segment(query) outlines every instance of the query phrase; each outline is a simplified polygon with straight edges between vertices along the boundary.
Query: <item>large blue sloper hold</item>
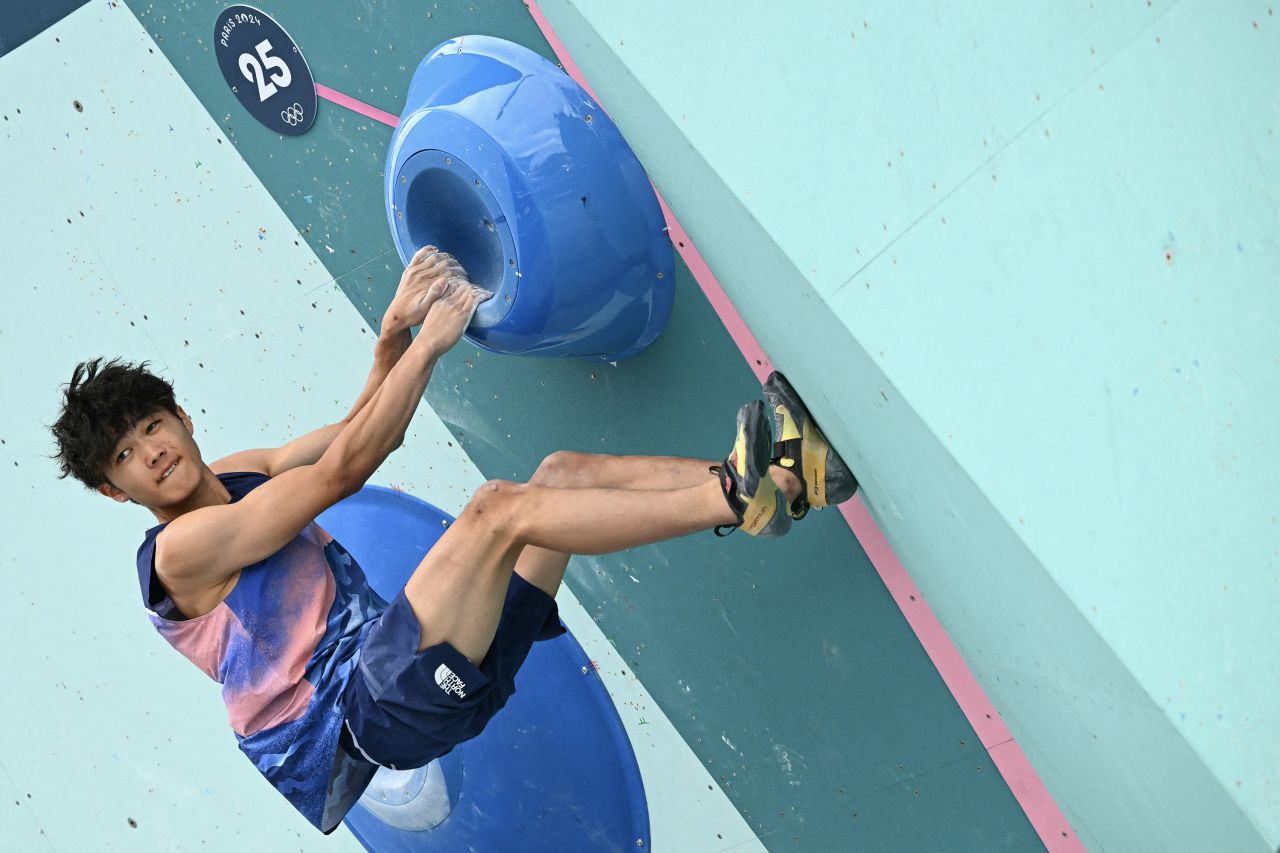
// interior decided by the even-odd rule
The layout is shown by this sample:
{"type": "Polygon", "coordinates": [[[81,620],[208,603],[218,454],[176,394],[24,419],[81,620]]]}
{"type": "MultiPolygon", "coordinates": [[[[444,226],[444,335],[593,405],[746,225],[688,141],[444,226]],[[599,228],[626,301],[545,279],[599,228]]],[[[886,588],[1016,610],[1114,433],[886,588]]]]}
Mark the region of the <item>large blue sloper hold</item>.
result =
{"type": "Polygon", "coordinates": [[[385,191],[388,221],[403,262],[429,243],[458,257],[473,281],[496,295],[481,306],[466,333],[470,342],[493,352],[539,356],[582,356],[614,361],[638,354],[658,338],[670,315],[674,297],[674,254],[652,184],[616,126],[588,94],[556,66],[521,45],[486,36],[463,36],[443,43],[427,53],[412,78],[403,114],[388,149],[385,191]]]}
{"type": "MultiPolygon", "coordinates": [[[[385,783],[382,770],[359,803],[346,815],[345,824],[367,849],[376,853],[442,853],[463,850],[571,853],[582,851],[625,853],[652,849],[647,801],[634,751],[618,712],[588,655],[570,632],[535,644],[516,677],[517,691],[477,737],[460,745],[422,771],[393,773],[385,783]]],[[[317,522],[356,559],[373,589],[386,600],[392,600],[453,520],[434,506],[404,492],[376,486],[368,486],[322,513],[317,522]]]]}

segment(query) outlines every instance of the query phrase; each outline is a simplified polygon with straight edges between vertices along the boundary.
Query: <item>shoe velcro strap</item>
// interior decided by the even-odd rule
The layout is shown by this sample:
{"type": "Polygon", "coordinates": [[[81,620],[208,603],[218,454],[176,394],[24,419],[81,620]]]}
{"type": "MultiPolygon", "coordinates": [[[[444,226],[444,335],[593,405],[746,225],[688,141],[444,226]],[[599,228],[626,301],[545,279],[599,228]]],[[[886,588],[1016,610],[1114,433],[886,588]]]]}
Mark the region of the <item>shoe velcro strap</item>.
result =
{"type": "Polygon", "coordinates": [[[801,439],[795,438],[785,441],[775,442],[773,446],[771,464],[776,464],[801,477],[800,465],[802,458],[801,439]]]}

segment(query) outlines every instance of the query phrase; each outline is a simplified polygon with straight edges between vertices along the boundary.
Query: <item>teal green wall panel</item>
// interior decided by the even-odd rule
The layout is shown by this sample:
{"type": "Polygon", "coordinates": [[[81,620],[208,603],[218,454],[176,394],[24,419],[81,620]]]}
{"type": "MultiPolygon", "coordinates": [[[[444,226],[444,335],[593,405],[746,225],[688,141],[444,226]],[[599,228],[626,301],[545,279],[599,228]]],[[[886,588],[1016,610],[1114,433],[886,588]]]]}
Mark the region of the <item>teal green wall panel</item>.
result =
{"type": "Polygon", "coordinates": [[[790,374],[862,477],[873,514],[1077,831],[1095,849],[1270,850],[1280,843],[1277,653],[1272,618],[1280,593],[1275,512],[1280,461],[1272,437],[1278,411],[1280,149],[1275,111],[1280,25],[1266,4],[1147,3],[992,7],[807,4],[786,14],[760,3],[740,8],[550,0],[541,6],[772,360],[790,374]]]}
{"type": "MultiPolygon", "coordinates": [[[[132,2],[127,4],[219,126],[255,169],[258,176],[335,278],[384,255],[396,260],[385,216],[363,213],[382,210],[381,173],[391,129],[378,122],[321,100],[315,125],[306,136],[289,139],[272,132],[243,110],[220,73],[212,49],[213,22],[226,3],[173,4],[132,2]]],[[[373,0],[330,4],[319,15],[315,7],[271,3],[258,6],[277,19],[302,50],[316,82],[394,114],[399,112],[411,74],[429,49],[452,35],[479,32],[529,43],[550,57],[530,17],[510,3],[440,4],[401,4],[373,0]]],[[[380,265],[381,272],[365,287],[343,283],[353,304],[380,318],[400,273],[380,265]],[[385,298],[381,306],[370,301],[373,293],[385,298]]]]}
{"type": "MultiPolygon", "coordinates": [[[[749,825],[769,848],[832,850],[857,842],[866,849],[896,850],[905,842],[937,849],[1041,849],[1039,840],[842,519],[831,512],[811,515],[789,539],[771,544],[738,535],[722,542],[709,533],[606,557],[574,560],[567,584],[749,825]]],[[[561,448],[622,453],[676,453],[718,458],[727,452],[737,406],[760,393],[752,374],[686,268],[679,267],[672,321],[659,343],[639,358],[617,365],[501,357],[461,346],[440,362],[426,399],[485,476],[525,478],[548,453],[561,448]]],[[[396,271],[379,188],[389,129],[324,102],[315,128],[302,139],[285,140],[262,131],[236,105],[200,39],[212,11],[138,2],[131,7],[365,319],[374,324],[395,285],[396,271]]],[[[275,3],[268,8],[304,50],[318,82],[395,113],[418,57],[447,36],[477,31],[513,39],[550,55],[522,4],[508,1],[434,9],[358,4],[320,19],[303,3],[275,3]]],[[[621,713],[641,719],[646,711],[623,704],[621,713]]]]}

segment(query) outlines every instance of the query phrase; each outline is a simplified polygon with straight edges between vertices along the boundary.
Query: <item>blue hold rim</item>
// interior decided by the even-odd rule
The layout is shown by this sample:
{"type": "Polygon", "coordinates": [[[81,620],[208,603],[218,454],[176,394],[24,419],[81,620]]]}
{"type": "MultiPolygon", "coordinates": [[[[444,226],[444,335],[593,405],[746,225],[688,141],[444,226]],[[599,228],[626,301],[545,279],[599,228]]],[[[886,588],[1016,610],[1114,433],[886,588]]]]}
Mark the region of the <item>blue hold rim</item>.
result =
{"type": "Polygon", "coordinates": [[[653,187],[616,126],[587,93],[552,63],[520,45],[487,36],[464,36],[439,44],[422,60],[412,79],[403,113],[388,150],[385,191],[388,219],[396,246],[405,264],[422,245],[431,243],[457,256],[475,282],[496,294],[479,310],[466,335],[471,342],[490,351],[541,356],[585,356],[614,361],[638,354],[656,340],[668,320],[674,299],[674,254],[653,187]]]}
{"type": "Polygon", "coordinates": [[[487,329],[499,324],[509,314],[518,290],[516,246],[505,213],[477,173],[458,158],[436,148],[411,154],[400,169],[400,180],[395,186],[395,205],[398,210],[416,210],[418,215],[404,222],[410,246],[419,247],[431,243],[453,254],[465,268],[473,281],[494,292],[494,298],[482,303],[472,323],[473,329],[487,329]]]}

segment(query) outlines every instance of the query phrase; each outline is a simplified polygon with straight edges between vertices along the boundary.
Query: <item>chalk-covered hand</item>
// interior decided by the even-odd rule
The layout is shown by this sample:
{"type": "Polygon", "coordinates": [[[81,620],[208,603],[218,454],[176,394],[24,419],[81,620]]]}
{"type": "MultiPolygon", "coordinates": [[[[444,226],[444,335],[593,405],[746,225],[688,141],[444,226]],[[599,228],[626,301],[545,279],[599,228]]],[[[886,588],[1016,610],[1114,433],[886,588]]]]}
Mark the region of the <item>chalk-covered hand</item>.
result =
{"type": "Polygon", "coordinates": [[[466,282],[466,272],[454,257],[428,244],[416,252],[403,274],[396,292],[383,317],[382,330],[383,334],[394,334],[422,323],[435,299],[439,298],[447,289],[448,283],[452,280],[466,282]]]}
{"type": "Polygon", "coordinates": [[[471,321],[479,305],[493,296],[490,292],[474,285],[464,279],[454,278],[435,282],[430,288],[431,305],[418,336],[438,353],[443,353],[456,344],[471,321]]]}

